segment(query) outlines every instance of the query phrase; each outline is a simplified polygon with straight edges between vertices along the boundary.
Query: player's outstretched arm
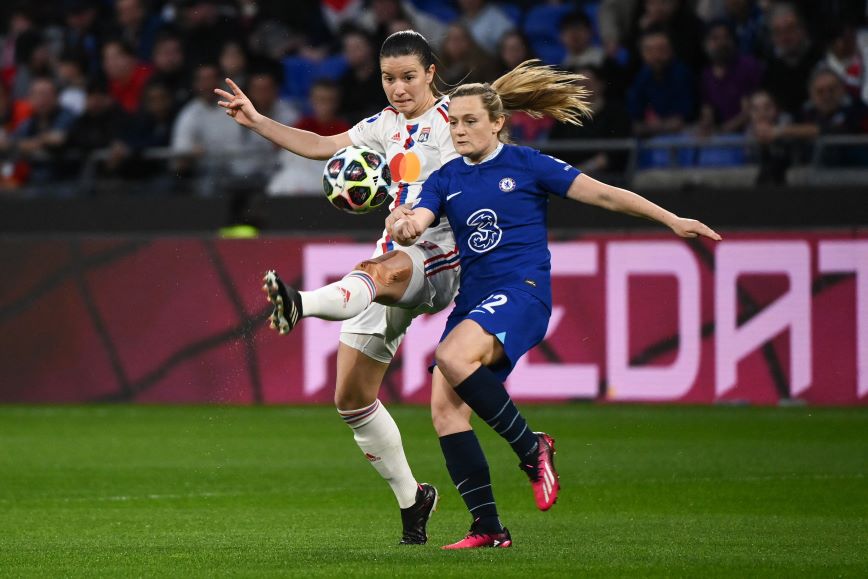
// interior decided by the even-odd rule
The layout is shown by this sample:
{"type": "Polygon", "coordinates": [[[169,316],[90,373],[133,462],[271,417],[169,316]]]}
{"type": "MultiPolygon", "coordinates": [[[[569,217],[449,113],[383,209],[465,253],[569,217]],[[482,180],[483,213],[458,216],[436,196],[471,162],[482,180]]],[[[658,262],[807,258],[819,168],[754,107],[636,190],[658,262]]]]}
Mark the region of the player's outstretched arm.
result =
{"type": "Polygon", "coordinates": [[[328,159],[339,149],[353,144],[347,132],[338,135],[325,137],[314,133],[286,126],[258,112],[247,96],[234,81],[226,77],[225,81],[232,93],[217,87],[213,92],[221,98],[218,105],[226,110],[227,114],[239,124],[252,130],[275,144],[296,154],[313,159],[328,159]]]}
{"type": "MultiPolygon", "coordinates": [[[[436,217],[433,212],[425,208],[421,208],[413,210],[402,210],[403,216],[398,217],[389,228],[388,223],[389,218],[387,218],[387,228],[394,241],[403,246],[408,246],[413,244],[418,238],[434,221],[436,217]]],[[[394,213],[404,206],[398,206],[393,212],[394,213]]]]}
{"type": "Polygon", "coordinates": [[[627,190],[611,186],[596,180],[584,174],[580,174],[573,182],[567,193],[567,197],[574,200],[608,209],[659,222],[667,226],[676,234],[682,237],[694,237],[703,236],[718,241],[722,239],[720,235],[704,224],[696,220],[684,218],[678,216],[635,193],[627,190]]]}

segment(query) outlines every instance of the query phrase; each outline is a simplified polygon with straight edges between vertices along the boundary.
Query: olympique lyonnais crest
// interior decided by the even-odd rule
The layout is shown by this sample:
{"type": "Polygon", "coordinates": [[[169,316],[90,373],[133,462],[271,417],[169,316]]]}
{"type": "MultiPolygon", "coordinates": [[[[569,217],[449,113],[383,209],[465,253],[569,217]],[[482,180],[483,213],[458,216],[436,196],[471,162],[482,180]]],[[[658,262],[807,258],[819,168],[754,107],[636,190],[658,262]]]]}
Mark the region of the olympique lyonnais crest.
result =
{"type": "Polygon", "coordinates": [[[500,180],[499,185],[500,190],[504,192],[510,192],[514,190],[516,186],[516,183],[514,179],[509,177],[507,177],[500,180]]]}
{"type": "Polygon", "coordinates": [[[430,135],[431,127],[424,127],[426,128],[422,128],[420,133],[417,139],[417,142],[423,143],[428,141],[430,135]]]}

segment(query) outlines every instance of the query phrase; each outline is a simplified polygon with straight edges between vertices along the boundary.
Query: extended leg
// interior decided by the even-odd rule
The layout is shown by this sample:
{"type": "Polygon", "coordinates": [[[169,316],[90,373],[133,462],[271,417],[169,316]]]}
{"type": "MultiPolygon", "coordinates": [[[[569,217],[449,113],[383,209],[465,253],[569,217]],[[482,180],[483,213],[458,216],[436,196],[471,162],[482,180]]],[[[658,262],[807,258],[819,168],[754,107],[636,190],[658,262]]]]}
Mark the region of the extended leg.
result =
{"type": "Polygon", "coordinates": [[[283,334],[288,334],[303,317],[316,317],[321,319],[337,321],[350,319],[361,313],[374,301],[387,305],[396,303],[401,299],[413,280],[413,264],[411,258],[403,251],[392,251],[375,258],[361,262],[348,274],[338,281],[313,291],[300,291],[284,284],[275,271],[271,270],[265,274],[263,287],[274,306],[274,311],[270,317],[271,327],[283,334]]]}

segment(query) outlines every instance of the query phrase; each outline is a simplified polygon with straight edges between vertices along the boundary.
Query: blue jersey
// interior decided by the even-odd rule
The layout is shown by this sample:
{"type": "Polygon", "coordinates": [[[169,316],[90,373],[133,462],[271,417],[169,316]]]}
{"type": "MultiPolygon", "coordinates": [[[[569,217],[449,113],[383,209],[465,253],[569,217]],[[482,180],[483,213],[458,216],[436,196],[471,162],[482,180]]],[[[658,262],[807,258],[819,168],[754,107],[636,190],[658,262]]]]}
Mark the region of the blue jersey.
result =
{"type": "Polygon", "coordinates": [[[521,289],[535,296],[551,309],[550,256],[547,237],[548,194],[564,197],[580,171],[565,163],[531,148],[511,145],[500,145],[492,155],[478,164],[469,164],[462,158],[453,159],[433,173],[424,184],[416,207],[429,209],[438,217],[445,215],[453,229],[461,257],[460,289],[456,301],[456,312],[469,311],[494,291],[509,288],[521,289]]]}

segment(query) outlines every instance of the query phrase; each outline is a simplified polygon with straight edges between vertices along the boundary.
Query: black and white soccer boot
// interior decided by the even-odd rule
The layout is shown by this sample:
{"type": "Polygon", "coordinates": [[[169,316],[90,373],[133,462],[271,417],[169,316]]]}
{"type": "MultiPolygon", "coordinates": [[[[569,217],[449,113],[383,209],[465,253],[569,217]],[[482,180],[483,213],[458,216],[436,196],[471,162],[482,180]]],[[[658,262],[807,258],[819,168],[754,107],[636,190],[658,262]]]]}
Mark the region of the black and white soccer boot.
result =
{"type": "Polygon", "coordinates": [[[438,490],[432,485],[427,483],[421,483],[418,488],[414,505],[401,510],[401,515],[403,526],[403,535],[399,544],[406,545],[421,545],[427,543],[427,524],[432,514],[436,509],[439,498],[438,490]]]}
{"type": "Polygon", "coordinates": [[[278,330],[281,335],[289,334],[303,316],[301,297],[297,290],[289,286],[285,285],[274,270],[268,270],[263,279],[264,284],[263,288],[274,307],[272,314],[269,318],[271,327],[278,330]]]}

